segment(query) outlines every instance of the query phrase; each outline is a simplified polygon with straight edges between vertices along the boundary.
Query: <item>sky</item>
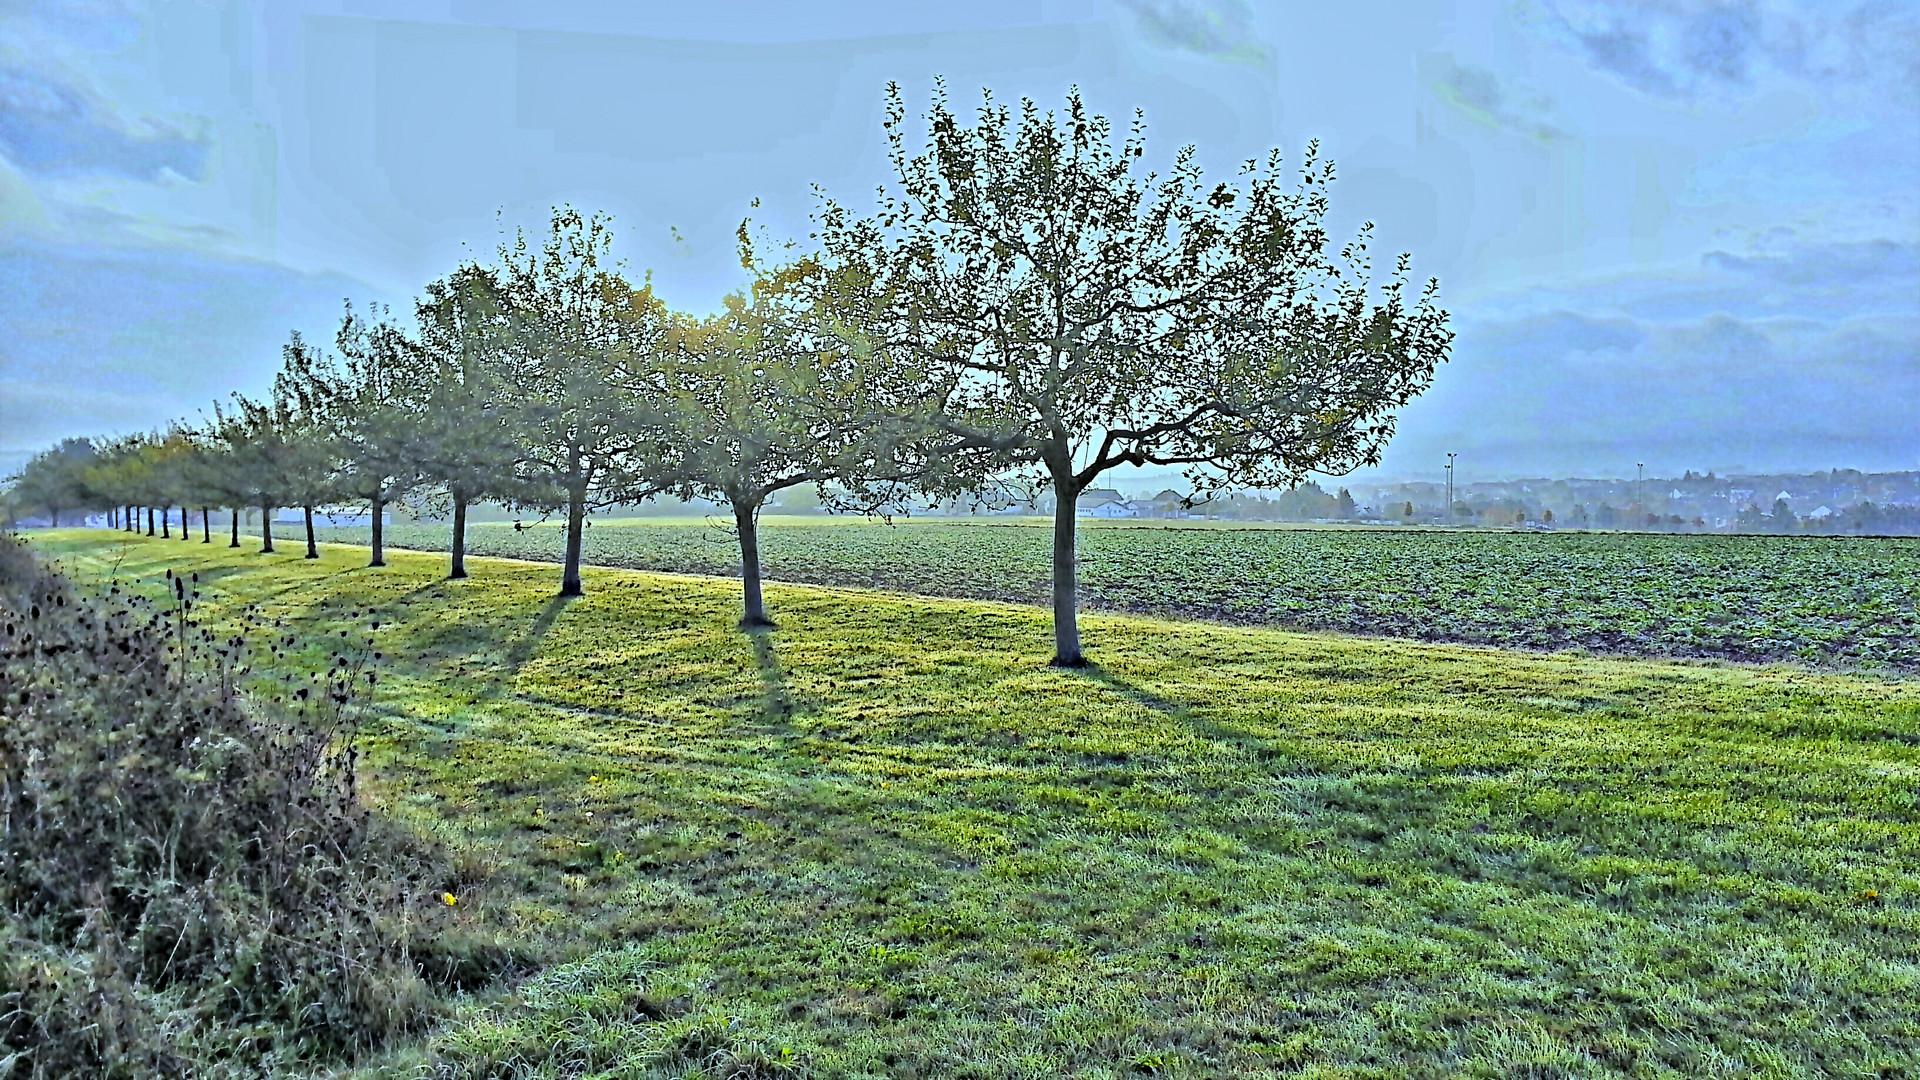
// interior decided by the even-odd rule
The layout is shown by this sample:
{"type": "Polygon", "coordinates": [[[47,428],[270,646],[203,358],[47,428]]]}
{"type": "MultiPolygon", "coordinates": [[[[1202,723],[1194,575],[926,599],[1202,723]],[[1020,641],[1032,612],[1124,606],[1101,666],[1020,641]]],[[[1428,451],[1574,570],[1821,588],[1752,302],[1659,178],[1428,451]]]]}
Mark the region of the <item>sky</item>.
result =
{"type": "Polygon", "coordinates": [[[886,174],[880,123],[887,82],[923,107],[938,76],[962,105],[991,94],[1057,106],[1075,85],[1099,113],[1146,116],[1151,166],[1187,143],[1215,174],[1276,147],[1296,163],[1311,139],[1336,161],[1335,235],[1375,222],[1377,254],[1411,252],[1415,275],[1437,277],[1458,338],[1432,389],[1405,410],[1377,478],[1433,478],[1453,451],[1464,479],[1704,470],[1920,469],[1920,5],[1906,0],[1275,0],[971,0],[967,4],[441,0],[0,0],[0,473],[57,438],[145,430],[268,385],[290,330],[328,340],[344,300],[406,305],[424,284],[565,203],[613,214],[627,265],[683,311],[709,311],[744,282],[732,236],[749,213],[775,237],[805,238],[817,188],[858,208],[886,174]]]}

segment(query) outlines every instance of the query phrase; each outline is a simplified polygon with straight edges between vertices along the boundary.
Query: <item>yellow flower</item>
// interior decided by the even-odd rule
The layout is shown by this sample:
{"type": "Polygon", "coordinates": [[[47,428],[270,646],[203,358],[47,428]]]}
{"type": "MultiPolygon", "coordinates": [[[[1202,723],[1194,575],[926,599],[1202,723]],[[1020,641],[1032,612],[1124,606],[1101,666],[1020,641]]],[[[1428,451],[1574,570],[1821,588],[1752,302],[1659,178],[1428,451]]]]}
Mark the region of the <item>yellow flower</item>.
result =
{"type": "Polygon", "coordinates": [[[456,905],[458,901],[457,897],[453,894],[449,892],[443,892],[442,897],[444,904],[450,907],[456,905]]]}

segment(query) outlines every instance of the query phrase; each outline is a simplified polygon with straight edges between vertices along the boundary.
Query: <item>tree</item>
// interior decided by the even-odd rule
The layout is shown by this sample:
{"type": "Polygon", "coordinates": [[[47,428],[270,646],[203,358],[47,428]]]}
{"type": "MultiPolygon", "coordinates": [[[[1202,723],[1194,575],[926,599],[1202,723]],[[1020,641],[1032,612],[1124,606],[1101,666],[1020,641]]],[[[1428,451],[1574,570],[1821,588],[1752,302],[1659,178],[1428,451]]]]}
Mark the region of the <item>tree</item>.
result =
{"type": "MultiPolygon", "coordinates": [[[[188,449],[188,456],[184,466],[188,479],[187,488],[199,503],[202,517],[202,544],[211,544],[211,509],[215,506],[231,507],[234,497],[229,483],[231,470],[229,450],[210,425],[181,427],[188,449]]],[[[239,514],[235,510],[232,514],[236,521],[239,514]]]]}
{"type": "Polygon", "coordinates": [[[467,577],[464,560],[467,509],[475,499],[511,497],[514,490],[514,471],[521,452],[507,424],[505,373],[510,332],[497,275],[487,268],[469,263],[443,279],[430,283],[415,305],[419,336],[415,362],[407,373],[415,385],[408,396],[420,403],[414,431],[418,448],[413,458],[423,478],[437,488],[452,512],[450,579],[467,577]]]}
{"type": "Polygon", "coordinates": [[[20,508],[46,511],[51,526],[58,528],[61,511],[83,511],[93,508],[98,499],[87,483],[89,469],[96,462],[96,451],[91,441],[84,438],[69,438],[33,456],[16,477],[10,496],[20,508]]]}
{"type": "Polygon", "coordinates": [[[196,498],[195,449],[185,427],[176,424],[165,433],[150,440],[143,447],[142,452],[148,463],[151,505],[157,505],[163,521],[162,536],[171,538],[170,526],[165,524],[174,505],[181,508],[181,540],[189,540],[188,507],[196,498]]]}
{"type": "MultiPolygon", "coordinates": [[[[271,423],[278,435],[275,484],[288,501],[302,507],[307,559],[319,559],[313,509],[336,501],[342,490],[342,476],[348,466],[342,457],[352,446],[339,429],[352,423],[344,418],[354,410],[352,401],[344,401],[339,379],[323,356],[303,340],[296,330],[282,351],[283,367],[275,377],[271,397],[271,423]]],[[[374,552],[378,566],[379,536],[376,525],[374,552]]]]}
{"type": "Polygon", "coordinates": [[[200,426],[198,440],[202,444],[203,484],[209,501],[229,510],[230,549],[240,547],[239,533],[245,509],[257,503],[265,488],[257,474],[263,465],[258,444],[261,434],[256,428],[258,417],[250,417],[250,410],[258,406],[236,395],[228,408],[217,402],[213,405],[213,416],[200,426]]]}
{"type": "Polygon", "coordinates": [[[1777,529],[1790,530],[1797,526],[1798,520],[1786,499],[1782,498],[1774,502],[1770,517],[1772,525],[1777,529]]]}
{"type": "Polygon", "coordinates": [[[506,402],[507,424],[521,446],[514,503],[546,512],[565,509],[567,534],[561,596],[581,596],[580,559],[586,517],[591,511],[631,500],[638,484],[638,449],[660,420],[649,382],[666,328],[666,311],[648,286],[632,288],[611,257],[612,227],[605,216],[584,217],[569,207],[555,212],[545,241],[533,248],[523,234],[502,250],[498,277],[510,327],[505,379],[515,392],[506,402]]]}
{"type": "Polygon", "coordinates": [[[1285,183],[1278,153],[1244,167],[1236,184],[1205,185],[1191,146],[1179,152],[1166,178],[1135,171],[1145,149],[1140,118],[1116,148],[1111,125],[1070,92],[1064,116],[984,102],[972,127],[955,118],[940,87],[929,110],[930,142],[917,156],[907,152],[904,107],[897,87],[888,88],[885,127],[896,181],[882,189],[877,214],[860,218],[827,199],[818,215],[822,260],[848,323],[862,328],[876,350],[908,357],[923,369],[939,423],[920,482],[936,492],[979,486],[1004,475],[1047,481],[1055,491],[1052,593],[1056,665],[1084,665],[1077,623],[1074,510],[1078,494],[1118,465],[1182,466],[1197,491],[1234,486],[1285,488],[1312,471],[1339,474],[1378,460],[1397,408],[1426,387],[1452,340],[1432,282],[1411,301],[1406,295],[1406,257],[1378,293],[1370,286],[1365,232],[1334,254],[1323,226],[1333,172],[1310,148],[1296,188],[1285,183]]]}
{"type": "MultiPolygon", "coordinates": [[[[384,566],[384,517],[387,507],[421,485],[420,452],[421,381],[412,377],[416,347],[384,308],[374,307],[365,318],[348,305],[335,337],[340,363],[303,344],[296,333],[286,352],[285,378],[289,397],[300,406],[286,418],[296,424],[313,423],[314,438],[328,444],[333,461],[332,492],[368,504],[371,517],[370,567],[384,566]]],[[[287,434],[297,444],[307,435],[304,427],[287,434]]],[[[311,536],[311,507],[307,511],[311,536]]]]}
{"type": "Polygon", "coordinates": [[[1342,519],[1353,519],[1357,514],[1357,505],[1348,488],[1343,487],[1338,490],[1335,511],[1335,516],[1342,519]]]}
{"type": "Polygon", "coordinates": [[[95,456],[85,473],[85,485],[119,513],[121,529],[128,531],[137,529],[136,504],[143,500],[145,493],[136,481],[136,474],[140,467],[139,456],[144,436],[119,437],[105,444],[96,444],[95,456]]]}
{"type": "Polygon", "coordinates": [[[254,506],[261,510],[262,554],[274,553],[272,526],[274,509],[297,504],[297,476],[289,477],[290,465],[297,471],[293,432],[297,429],[280,401],[257,402],[236,393],[232,397],[232,413],[215,406],[215,427],[230,469],[223,483],[236,493],[234,542],[237,547],[239,507],[254,506]]]}
{"type": "MultiPolygon", "coordinates": [[[[1273,501],[1273,515],[1286,520],[1302,521],[1325,518],[1337,515],[1338,500],[1329,495],[1314,481],[1307,481],[1290,489],[1273,501]]],[[[1267,516],[1260,514],[1252,516],[1267,516]]]]}
{"type": "MultiPolygon", "coordinates": [[[[703,321],[680,320],[671,338],[676,347],[662,370],[666,421],[657,445],[648,450],[646,490],[725,503],[732,511],[741,555],[743,598],[742,630],[773,626],[763,604],[757,533],[759,511],[773,494],[805,485],[816,488],[838,480],[837,497],[844,502],[853,491],[872,492],[899,475],[891,450],[901,445],[906,429],[896,407],[902,396],[876,356],[809,327],[808,312],[794,305],[779,275],[758,280],[750,297],[728,296],[725,314],[703,321]]],[[[754,265],[742,226],[743,262],[754,265]]],[[[795,279],[811,271],[803,267],[788,275],[795,279]]]]}

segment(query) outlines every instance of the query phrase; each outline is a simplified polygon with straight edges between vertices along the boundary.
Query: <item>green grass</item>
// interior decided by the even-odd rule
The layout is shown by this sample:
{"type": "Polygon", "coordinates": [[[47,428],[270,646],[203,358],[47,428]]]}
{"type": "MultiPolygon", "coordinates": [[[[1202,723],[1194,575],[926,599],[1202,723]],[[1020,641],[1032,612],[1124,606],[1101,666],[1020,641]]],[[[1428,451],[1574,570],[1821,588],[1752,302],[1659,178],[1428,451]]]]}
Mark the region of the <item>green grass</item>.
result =
{"type": "MultiPolygon", "coordinates": [[[[772,585],[778,631],[756,638],[735,633],[736,583],[589,568],[584,599],[555,601],[552,568],[476,558],[470,581],[440,582],[441,557],[395,553],[390,568],[364,569],[364,550],[328,548],[322,561],[74,531],[34,539],[79,578],[157,584],[164,569],[199,570],[206,602],[328,635],[370,629],[385,662],[365,745],[376,798],[460,852],[457,917],[510,930],[553,965],[512,992],[468,1003],[430,1048],[447,1076],[1897,1076],[1920,1070],[1920,683],[1856,675],[1545,655],[1112,616],[1085,619],[1094,672],[1048,670],[1045,615],[1027,607],[772,585]]],[[[376,1075],[410,1075],[405,1052],[376,1075]]]]}
{"type": "MultiPolygon", "coordinates": [[[[1799,662],[1834,667],[1920,669],[1920,540],[1473,530],[1252,527],[1196,522],[1082,523],[1078,556],[1084,602],[1094,608],[1230,622],[1548,650],[1578,649],[1632,655],[1799,662]]],[[[848,519],[767,518],[760,539],[768,578],[818,584],[873,587],[929,595],[1041,603],[1048,597],[1050,530],[1040,522],[905,520],[891,527],[848,519]]],[[[587,561],[627,568],[730,575],[738,572],[738,553],[729,533],[700,519],[596,521],[584,537],[587,561]]],[[[495,524],[470,530],[471,549],[482,554],[556,561],[562,551],[563,531],[551,524],[520,531],[495,524]]],[[[449,536],[445,526],[400,526],[389,533],[396,544],[443,551],[449,536]]],[[[363,530],[335,530],[334,538],[365,543],[363,530]]]]}

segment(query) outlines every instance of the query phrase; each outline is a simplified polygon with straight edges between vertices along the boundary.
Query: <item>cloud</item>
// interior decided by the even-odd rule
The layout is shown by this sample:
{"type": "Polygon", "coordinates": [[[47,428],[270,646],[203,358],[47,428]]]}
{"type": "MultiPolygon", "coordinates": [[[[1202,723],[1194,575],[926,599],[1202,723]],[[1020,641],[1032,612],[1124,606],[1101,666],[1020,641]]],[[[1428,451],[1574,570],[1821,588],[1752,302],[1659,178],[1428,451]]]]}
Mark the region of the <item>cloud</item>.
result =
{"type": "Polygon", "coordinates": [[[1255,35],[1252,13],[1245,0],[1120,0],[1121,5],[1133,13],[1138,24],[1150,40],[1159,45],[1217,59],[1264,65],[1269,59],[1268,49],[1255,35]]]}
{"type": "Polygon", "coordinates": [[[1502,354],[1517,359],[1559,358],[1574,353],[1604,353],[1631,350],[1646,341],[1646,332],[1635,321],[1619,318],[1601,319],[1570,311],[1560,310],[1537,316],[1488,325],[1479,330],[1484,343],[1498,347],[1502,354]]]}
{"type": "Polygon", "coordinates": [[[1710,253],[1693,268],[1533,290],[1474,306],[1460,313],[1454,355],[1430,392],[1407,409],[1386,465],[1390,470],[1428,467],[1448,451],[1460,452],[1482,474],[1619,473],[1638,461],[1674,472],[1742,464],[1755,469],[1920,468],[1920,429],[1911,422],[1911,401],[1920,400],[1920,246],[1891,242],[1792,245],[1773,235],[1761,251],[1710,253]]]}
{"type": "Polygon", "coordinates": [[[205,179],[210,148],[205,136],[191,136],[154,121],[128,126],[74,84],[25,67],[0,65],[0,154],[22,171],[34,176],[64,176],[87,173],[103,173],[148,182],[162,180],[169,173],[191,180],[205,179]]]}
{"type": "Polygon", "coordinates": [[[1490,70],[1457,64],[1449,56],[1438,59],[1439,72],[1433,79],[1433,88],[1440,99],[1474,120],[1543,143],[1556,142],[1566,137],[1566,133],[1548,119],[1554,107],[1551,99],[1540,93],[1511,94],[1490,70]]]}
{"type": "Polygon", "coordinates": [[[142,10],[147,6],[140,0],[0,0],[0,22],[20,24],[29,30],[43,30],[84,49],[101,52],[125,48],[137,42],[143,28],[142,10]]]}
{"type": "Polygon", "coordinates": [[[0,237],[18,230],[40,230],[46,227],[48,220],[46,208],[28,180],[4,161],[0,159],[0,237]]]}
{"type": "Polygon", "coordinates": [[[234,389],[257,394],[269,385],[290,329],[327,341],[340,316],[342,300],[393,302],[403,300],[339,274],[305,274],[269,263],[211,256],[190,251],[55,244],[23,237],[0,247],[0,407],[0,473],[8,456],[18,459],[61,437],[147,429],[196,412],[234,389]]]}
{"type": "Polygon", "coordinates": [[[1745,255],[1716,251],[1703,256],[1703,265],[1711,269],[1757,282],[1850,289],[1858,285],[1892,280],[1920,289],[1920,250],[1913,245],[1882,239],[1867,242],[1828,245],[1788,252],[1767,252],[1745,255]]]}
{"type": "Polygon", "coordinates": [[[1747,252],[1710,251],[1692,265],[1556,286],[1540,286],[1482,300],[1475,305],[1471,317],[1490,322],[1515,322],[1562,310],[1580,311],[1596,318],[1622,317],[1649,323],[1689,322],[1717,313],[1758,320],[1798,320],[1833,326],[1847,319],[1870,318],[1901,322],[1920,321],[1920,244],[1885,239],[1857,242],[1822,243],[1793,240],[1784,229],[1762,234],[1747,252]]]}
{"type": "Polygon", "coordinates": [[[1860,0],[1836,4],[1804,0],[1533,0],[1533,26],[1586,58],[1593,66],[1644,92],[1660,97],[1685,98],[1746,92],[1767,75],[1776,75],[1831,90],[1860,89],[1910,108],[1920,104],[1920,10],[1910,4],[1860,0]]]}

